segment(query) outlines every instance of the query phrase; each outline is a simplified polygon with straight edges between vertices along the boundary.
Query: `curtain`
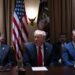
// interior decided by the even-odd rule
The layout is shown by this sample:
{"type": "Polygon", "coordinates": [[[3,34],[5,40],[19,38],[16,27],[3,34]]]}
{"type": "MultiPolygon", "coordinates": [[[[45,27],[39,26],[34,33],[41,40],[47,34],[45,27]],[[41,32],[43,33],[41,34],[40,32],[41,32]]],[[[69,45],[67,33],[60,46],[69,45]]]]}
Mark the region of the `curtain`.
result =
{"type": "Polygon", "coordinates": [[[12,17],[15,5],[15,0],[3,0],[3,13],[4,11],[3,15],[4,14],[3,18],[4,24],[3,25],[4,29],[3,27],[4,31],[5,39],[7,43],[7,44],[11,44],[11,33],[12,21],[12,17]]]}

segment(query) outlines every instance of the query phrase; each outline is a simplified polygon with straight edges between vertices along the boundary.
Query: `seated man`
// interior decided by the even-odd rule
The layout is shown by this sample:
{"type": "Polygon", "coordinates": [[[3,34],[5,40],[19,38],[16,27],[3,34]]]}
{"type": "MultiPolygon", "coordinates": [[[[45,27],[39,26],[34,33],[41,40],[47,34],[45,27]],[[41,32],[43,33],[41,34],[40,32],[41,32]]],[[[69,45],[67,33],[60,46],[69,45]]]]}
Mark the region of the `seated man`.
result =
{"type": "Polygon", "coordinates": [[[72,30],[72,41],[65,45],[64,44],[64,48],[62,56],[63,65],[73,67],[75,66],[75,30],[72,30]]]}
{"type": "Polygon", "coordinates": [[[51,62],[52,52],[52,44],[50,44],[46,42],[45,41],[46,33],[44,31],[40,30],[35,30],[34,35],[34,42],[28,43],[25,44],[25,49],[26,49],[23,55],[23,60],[24,66],[50,66],[51,62]]]}
{"type": "Polygon", "coordinates": [[[2,65],[3,66],[5,67],[5,66],[9,67],[15,65],[15,61],[16,62],[14,53],[12,49],[9,45],[5,44],[5,40],[3,36],[0,34],[0,69],[2,65]]]}
{"type": "Polygon", "coordinates": [[[67,38],[65,33],[61,33],[59,36],[59,38],[57,42],[55,43],[54,43],[53,47],[54,51],[54,55],[52,56],[54,56],[55,66],[61,66],[62,64],[62,50],[65,44],[69,43],[67,42],[67,38]]]}

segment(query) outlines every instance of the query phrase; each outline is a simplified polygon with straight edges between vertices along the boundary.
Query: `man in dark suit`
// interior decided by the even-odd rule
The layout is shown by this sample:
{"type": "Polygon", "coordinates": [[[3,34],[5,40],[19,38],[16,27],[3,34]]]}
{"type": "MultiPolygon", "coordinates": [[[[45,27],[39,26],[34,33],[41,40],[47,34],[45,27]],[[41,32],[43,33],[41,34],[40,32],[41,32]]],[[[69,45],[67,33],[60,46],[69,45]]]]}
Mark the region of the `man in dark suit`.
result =
{"type": "Polygon", "coordinates": [[[72,31],[72,41],[71,41],[67,44],[64,46],[64,48],[62,56],[63,65],[73,67],[75,67],[75,29],[73,30],[72,31]]]}
{"type": "Polygon", "coordinates": [[[46,33],[44,31],[40,30],[35,30],[34,35],[34,42],[28,43],[25,44],[25,49],[26,49],[23,55],[23,60],[24,66],[49,66],[53,63],[51,63],[52,51],[52,44],[50,44],[46,42],[45,41],[46,33]],[[39,52],[39,47],[41,47],[40,51],[39,52]]]}
{"type": "Polygon", "coordinates": [[[62,64],[62,51],[65,44],[67,44],[67,40],[66,33],[61,33],[60,32],[59,39],[55,44],[54,42],[53,48],[53,52],[54,50],[53,55],[54,53],[53,58],[55,62],[54,61],[56,67],[57,66],[61,66],[62,64]]]}
{"type": "Polygon", "coordinates": [[[12,49],[9,45],[5,44],[5,40],[3,34],[2,36],[0,32],[0,69],[2,67],[6,67],[4,66],[9,67],[14,66],[16,63],[15,57],[14,53],[12,49]]]}

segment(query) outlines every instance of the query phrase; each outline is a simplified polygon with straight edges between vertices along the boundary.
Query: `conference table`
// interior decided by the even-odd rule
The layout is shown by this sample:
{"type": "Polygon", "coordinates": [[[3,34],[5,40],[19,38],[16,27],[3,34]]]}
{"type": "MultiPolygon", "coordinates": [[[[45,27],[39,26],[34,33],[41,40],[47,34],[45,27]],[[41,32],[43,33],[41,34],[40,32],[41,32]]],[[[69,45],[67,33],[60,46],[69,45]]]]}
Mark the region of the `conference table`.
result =
{"type": "Polygon", "coordinates": [[[32,71],[32,68],[30,67],[24,67],[24,70],[17,68],[19,67],[14,67],[10,70],[0,71],[0,75],[75,75],[75,68],[63,67],[47,67],[48,71],[32,71]]]}

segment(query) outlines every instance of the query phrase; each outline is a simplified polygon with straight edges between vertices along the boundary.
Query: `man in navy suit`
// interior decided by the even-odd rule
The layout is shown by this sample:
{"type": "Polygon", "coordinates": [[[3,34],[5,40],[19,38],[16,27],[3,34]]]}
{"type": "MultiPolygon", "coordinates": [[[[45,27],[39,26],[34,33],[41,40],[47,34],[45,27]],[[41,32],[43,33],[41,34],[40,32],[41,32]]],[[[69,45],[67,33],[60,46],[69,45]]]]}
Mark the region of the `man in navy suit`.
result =
{"type": "Polygon", "coordinates": [[[52,57],[52,47],[53,49],[52,44],[45,42],[45,39],[46,35],[45,31],[39,30],[35,30],[34,35],[34,42],[28,43],[25,44],[25,49],[26,49],[23,55],[23,60],[24,66],[49,66],[53,63],[51,63],[52,57]],[[41,53],[40,53],[38,48],[41,47],[41,53]],[[40,54],[42,55],[39,55],[40,54]]]}
{"type": "Polygon", "coordinates": [[[4,66],[9,67],[10,67],[16,64],[15,56],[13,51],[11,47],[9,45],[5,44],[5,41],[4,36],[1,35],[1,32],[0,35],[0,69],[2,67],[6,67],[4,66]]]}
{"type": "Polygon", "coordinates": [[[72,41],[65,45],[63,50],[62,57],[63,65],[73,67],[75,67],[75,30],[72,30],[72,41]]]}

